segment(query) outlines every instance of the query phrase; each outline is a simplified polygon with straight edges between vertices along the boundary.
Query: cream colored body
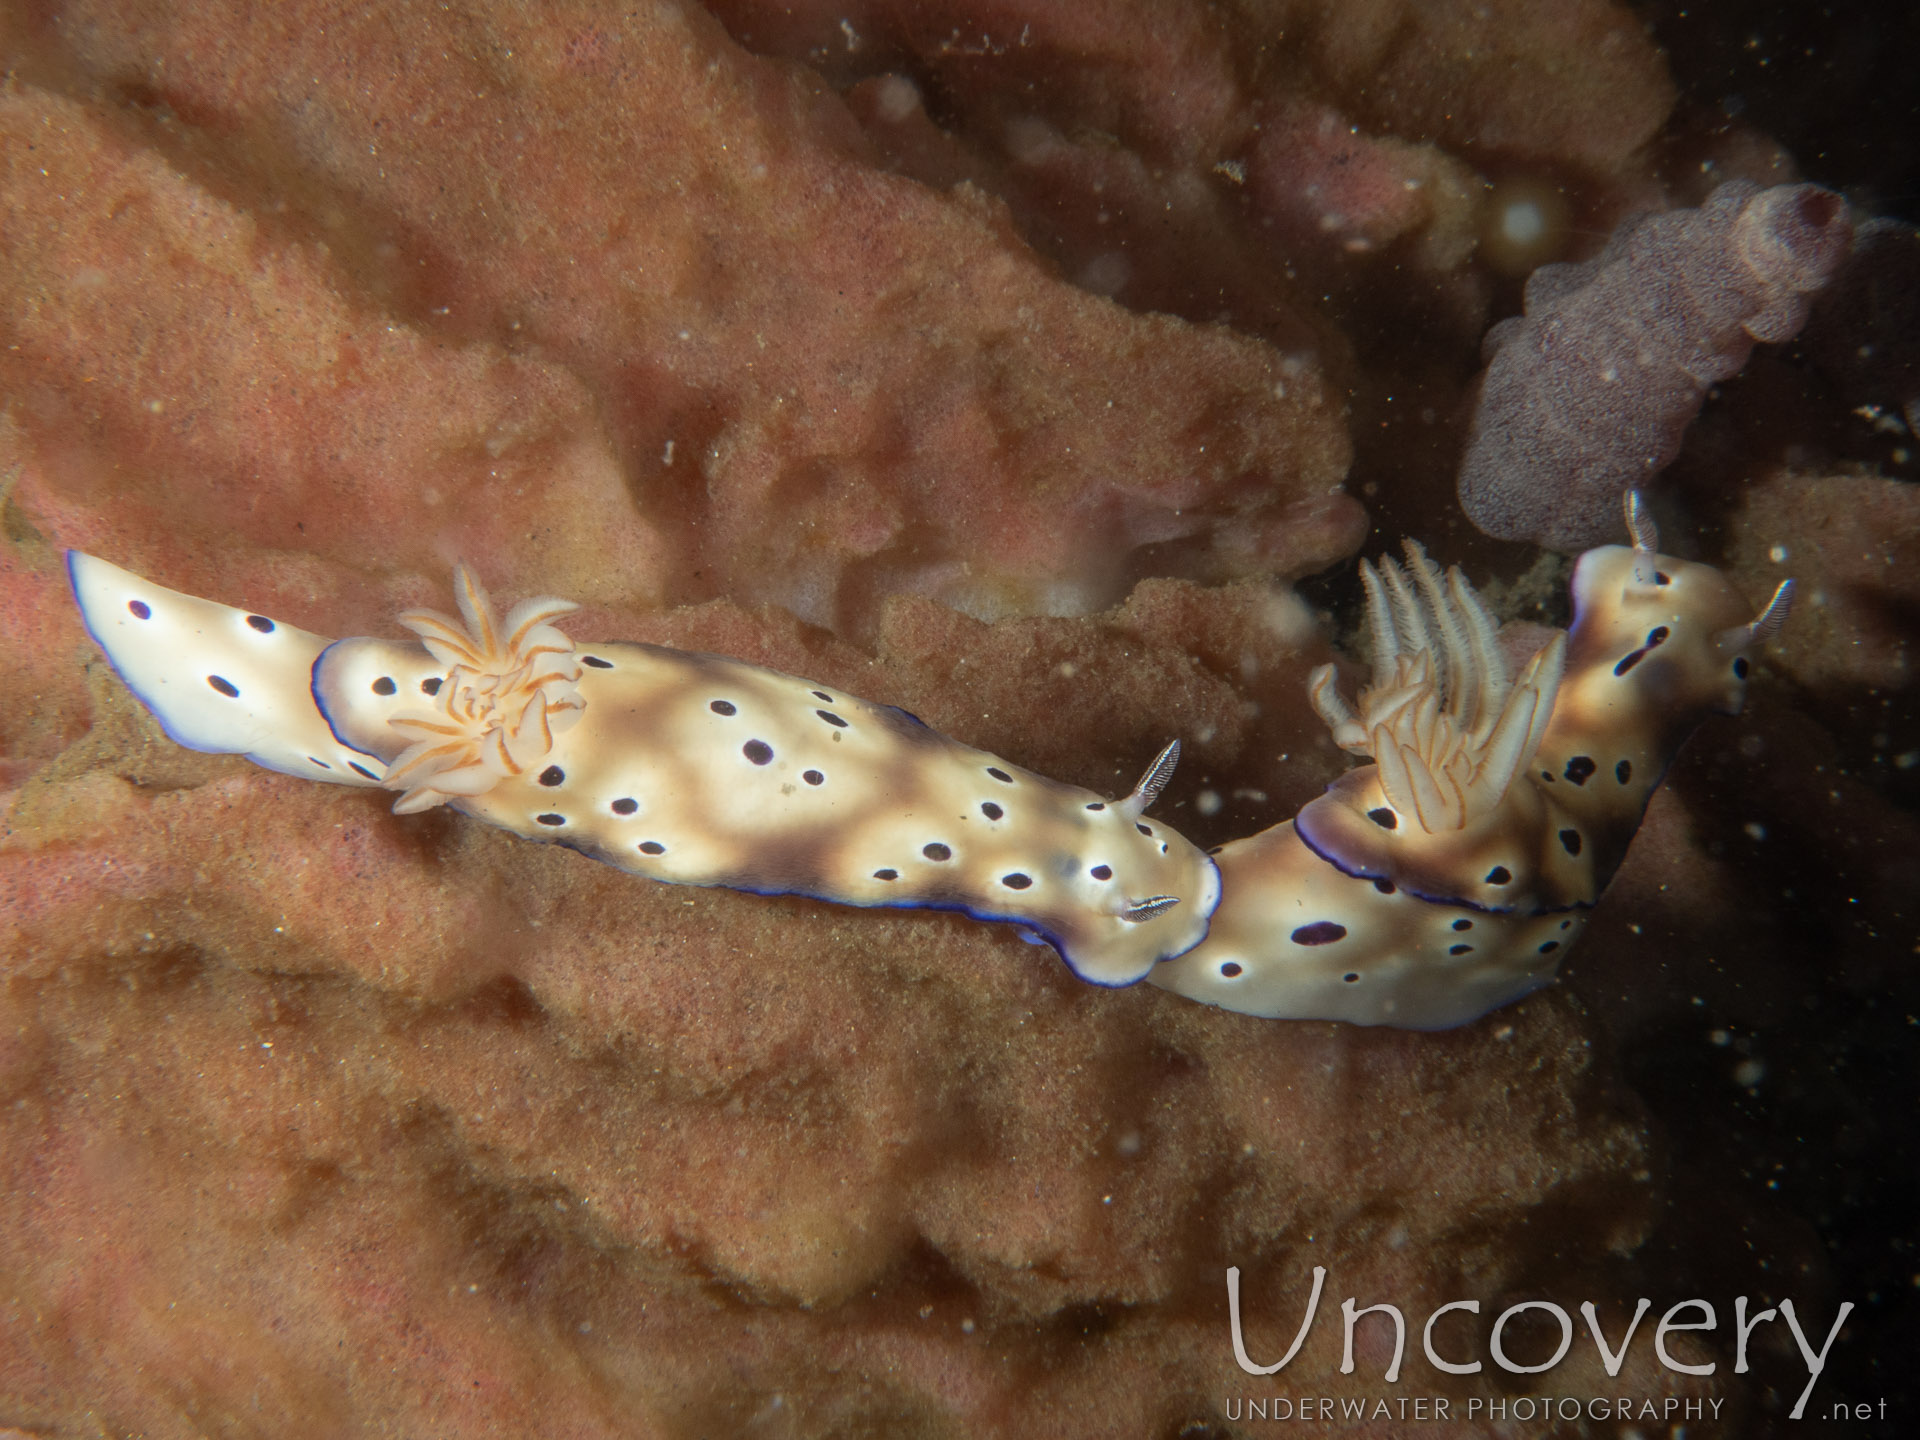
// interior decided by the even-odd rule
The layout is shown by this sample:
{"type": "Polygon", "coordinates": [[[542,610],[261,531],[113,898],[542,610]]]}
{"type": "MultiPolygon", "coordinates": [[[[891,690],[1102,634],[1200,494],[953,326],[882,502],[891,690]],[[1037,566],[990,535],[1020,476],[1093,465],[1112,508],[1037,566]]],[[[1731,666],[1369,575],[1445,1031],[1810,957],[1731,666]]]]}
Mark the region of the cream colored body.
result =
{"type": "Polygon", "coordinates": [[[1367,578],[1375,641],[1375,688],[1361,693],[1358,715],[1330,692],[1331,675],[1316,676],[1314,695],[1342,742],[1362,751],[1394,745],[1398,768],[1423,784],[1387,783],[1381,765],[1358,766],[1290,821],[1216,851],[1224,897],[1205,942],[1155,971],[1152,982],[1197,1000],[1255,1014],[1434,1029],[1461,1024],[1549,983],[1637,830],[1648,799],[1678,748],[1709,711],[1737,711],[1744,699],[1750,651],[1784,622],[1790,589],[1784,585],[1756,618],[1717,570],[1656,552],[1657,537],[1635,498],[1628,497],[1628,524],[1637,545],[1589,551],[1575,573],[1576,614],[1556,683],[1544,686],[1537,744],[1503,787],[1457,809],[1449,823],[1422,824],[1406,794],[1427,786],[1418,736],[1443,735],[1443,758],[1460,773],[1476,774],[1498,731],[1484,717],[1511,698],[1477,601],[1456,574],[1446,587],[1417,548],[1410,548],[1412,584],[1388,561],[1367,578]],[[1435,721],[1474,707],[1487,744],[1464,748],[1435,721]],[[1411,669],[1429,681],[1410,704],[1404,681],[1411,669]]]}
{"type": "Polygon", "coordinates": [[[1223,897],[1205,942],[1156,968],[1150,982],[1194,1000],[1260,1016],[1434,1029],[1461,1025],[1550,983],[1559,955],[1578,934],[1585,917],[1579,910],[1520,916],[1412,900],[1402,891],[1337,871],[1302,842],[1290,821],[1217,850],[1223,897]]]}
{"type": "Polygon", "coordinates": [[[477,581],[461,568],[455,588],[466,623],[426,611],[400,617],[423,641],[324,640],[266,618],[166,590],[89,556],[68,556],[85,623],[140,698],[183,745],[242,753],[283,772],[399,790],[402,814],[444,803],[530,838],[558,842],[648,878],[874,906],[947,908],[1018,925],[1053,944],[1079,976],[1103,986],[1152,981],[1196,1000],[1258,1015],[1438,1029],[1463,1023],[1547,983],[1638,825],[1647,797],[1679,744],[1708,710],[1739,708],[1750,650],[1785,618],[1786,586],[1753,622],[1718,572],[1656,553],[1650,523],[1630,500],[1635,548],[1591,551],[1575,574],[1576,624],[1508,680],[1486,611],[1457,571],[1445,577],[1413,546],[1408,567],[1364,567],[1376,654],[1374,680],[1350,707],[1323,666],[1310,695],[1343,747],[1381,760],[1352,770],[1293,820],[1207,855],[1143,813],[1172,771],[1171,745],[1129,798],[1107,801],[941,736],[904,712],[742,661],[639,644],[574,642],[550,624],[572,606],[546,597],[522,602],[498,625],[477,581]]]}
{"type": "Polygon", "coordinates": [[[242,754],[258,765],[297,777],[358,786],[379,787],[385,770],[375,757],[340,743],[314,702],[310,688],[312,667],[329,640],[270,618],[168,589],[95,557],[71,550],[67,556],[69,577],[87,628],[129,687],[177,743],[197,751],[242,754]]]}
{"type": "MultiPolygon", "coordinates": [[[[459,809],[530,838],[564,843],[623,869],[660,881],[808,895],[851,905],[948,908],[1023,925],[1054,943],[1077,973],[1096,984],[1129,984],[1201,939],[1219,894],[1214,862],[1182,837],[1119,802],[1045,778],[939,734],[905,712],[738,660],[627,642],[578,645],[580,720],[556,736],[543,759],[478,795],[451,800],[459,809]],[[1166,895],[1181,902],[1145,919],[1125,918],[1140,901],[1166,895]]],[[[355,639],[334,645],[316,672],[328,713],[343,738],[392,762],[407,743],[390,721],[422,704],[422,687],[443,670],[418,644],[355,639]]]]}

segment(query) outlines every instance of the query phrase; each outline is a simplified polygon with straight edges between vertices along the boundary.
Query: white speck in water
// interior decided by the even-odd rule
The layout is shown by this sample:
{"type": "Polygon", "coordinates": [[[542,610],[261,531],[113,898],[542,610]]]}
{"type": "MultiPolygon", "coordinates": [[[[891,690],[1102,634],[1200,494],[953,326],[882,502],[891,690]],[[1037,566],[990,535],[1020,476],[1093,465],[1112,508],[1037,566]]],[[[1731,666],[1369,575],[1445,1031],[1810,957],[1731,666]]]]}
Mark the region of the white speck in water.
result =
{"type": "Polygon", "coordinates": [[[1546,231],[1546,219],[1539,205],[1532,200],[1523,198],[1514,200],[1505,206],[1500,218],[1501,233],[1508,242],[1518,246],[1530,246],[1537,243],[1546,231]]]}
{"type": "Polygon", "coordinates": [[[887,75],[877,83],[874,94],[876,114],[884,123],[897,124],[911,117],[921,106],[921,97],[917,86],[908,78],[898,75],[887,75]]]}

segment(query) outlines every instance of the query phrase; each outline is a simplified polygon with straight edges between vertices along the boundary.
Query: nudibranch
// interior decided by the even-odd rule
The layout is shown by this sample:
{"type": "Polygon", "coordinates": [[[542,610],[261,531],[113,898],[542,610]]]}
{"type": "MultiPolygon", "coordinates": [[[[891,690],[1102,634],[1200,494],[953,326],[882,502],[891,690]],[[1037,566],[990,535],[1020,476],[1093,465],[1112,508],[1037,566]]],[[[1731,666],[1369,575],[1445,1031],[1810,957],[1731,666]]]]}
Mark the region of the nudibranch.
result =
{"type": "Polygon", "coordinates": [[[401,814],[444,803],[532,839],[554,841],[653,880],[813,897],[852,905],[954,909],[988,921],[1009,921],[1053,945],[1079,977],[1108,987],[1133,983],[1203,938],[1220,893],[1214,861],[1170,828],[1143,818],[1174,769],[1179,745],[1168,745],[1131,794],[1115,802],[943,737],[907,712],[733,659],[634,643],[575,644],[550,622],[574,607],[547,597],[521,602],[501,622],[464,566],[455,577],[462,620],[417,610],[401,617],[420,642],[322,638],[265,616],[176,593],[94,557],[69,552],[69,575],[90,635],[175,742],[199,750],[241,754],[276,771],[338,783],[399,789],[401,814]]]}
{"type": "Polygon", "coordinates": [[[1658,536],[1636,492],[1625,500],[1632,546],[1590,550],[1575,569],[1573,628],[1536,653],[1509,684],[1490,619],[1457,569],[1443,576],[1412,543],[1406,565],[1362,566],[1372,638],[1373,679],[1352,708],[1336,694],[1331,666],[1315,671],[1309,694],[1338,744],[1375,762],[1348,772],[1292,820],[1216,851],[1224,895],[1205,942],[1154,970],[1151,981],[1190,998],[1253,1014],[1435,1029],[1463,1024],[1547,984],[1619,863],[1670,760],[1707,713],[1742,708],[1753,649],[1785,623],[1792,583],[1784,581],[1756,619],[1718,570],[1657,552],[1658,536]]]}
{"type": "Polygon", "coordinates": [[[1367,758],[1289,821],[1206,854],[1145,814],[1174,770],[1177,740],[1120,801],[1065,785],[938,734],[907,712],[735,659],[637,643],[573,641],[552,623],[575,607],[547,596],[521,602],[500,620],[472,574],[455,571],[460,618],[413,610],[400,618],[419,640],[327,639],[256,613],[177,593],[96,558],[69,551],[69,574],[86,626],[127,684],[176,742],[307,778],[398,791],[399,814],[445,804],[534,840],[554,841],[650,879],[872,906],[938,908],[1011,924],[1052,945],[1082,979],[1111,987],[1147,980],[1196,1000],[1256,1015],[1433,1029],[1463,1024],[1546,984],[1620,860],[1669,761],[1707,712],[1741,707],[1753,648],[1783,623],[1791,590],[1784,583],[1757,618],[1713,568],[1659,553],[1652,524],[1631,494],[1626,517],[1634,545],[1589,551],[1574,572],[1575,621],[1509,676],[1491,617],[1458,569],[1442,574],[1419,548],[1362,568],[1372,640],[1373,677],[1350,704],[1329,665],[1313,673],[1309,698],[1341,748],[1367,758]]]}

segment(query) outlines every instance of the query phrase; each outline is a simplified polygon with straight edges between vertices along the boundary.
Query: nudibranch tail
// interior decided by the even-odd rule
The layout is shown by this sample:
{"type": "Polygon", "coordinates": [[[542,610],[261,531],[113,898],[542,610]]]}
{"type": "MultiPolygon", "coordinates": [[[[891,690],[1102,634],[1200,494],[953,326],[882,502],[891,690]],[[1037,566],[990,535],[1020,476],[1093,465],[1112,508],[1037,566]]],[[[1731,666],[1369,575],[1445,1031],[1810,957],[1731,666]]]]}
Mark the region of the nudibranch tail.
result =
{"type": "Polygon", "coordinates": [[[1470,906],[1427,903],[1386,882],[1348,876],[1302,843],[1291,821],[1219,849],[1223,899],[1205,942],[1154,970],[1149,982],[1189,998],[1240,1012],[1275,1018],[1336,1020],[1430,1030],[1462,1025],[1550,983],[1559,957],[1578,935],[1584,919],[1578,911],[1522,916],[1494,914],[1470,906]]]}
{"type": "Polygon", "coordinates": [[[316,705],[310,689],[310,671],[328,640],[272,618],[170,590],[96,557],[68,550],[67,571],[85,625],[125,683],[175,742],[195,751],[242,754],[261,766],[292,775],[350,785],[380,785],[385,766],[373,753],[338,740],[316,705]]]}

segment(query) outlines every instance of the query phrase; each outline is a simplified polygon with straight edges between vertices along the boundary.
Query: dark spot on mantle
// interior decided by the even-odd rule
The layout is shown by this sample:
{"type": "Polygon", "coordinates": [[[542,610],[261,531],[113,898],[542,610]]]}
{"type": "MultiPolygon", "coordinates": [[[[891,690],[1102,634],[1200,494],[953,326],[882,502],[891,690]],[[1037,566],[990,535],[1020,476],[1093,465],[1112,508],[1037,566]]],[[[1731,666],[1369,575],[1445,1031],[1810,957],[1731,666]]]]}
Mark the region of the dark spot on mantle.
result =
{"type": "Polygon", "coordinates": [[[1304,946],[1317,946],[1336,942],[1344,938],[1348,933],[1345,927],[1333,921],[1318,921],[1296,928],[1291,934],[1292,943],[1304,946]]]}

